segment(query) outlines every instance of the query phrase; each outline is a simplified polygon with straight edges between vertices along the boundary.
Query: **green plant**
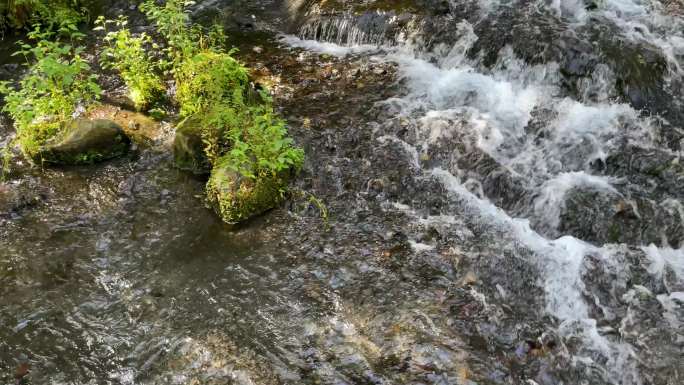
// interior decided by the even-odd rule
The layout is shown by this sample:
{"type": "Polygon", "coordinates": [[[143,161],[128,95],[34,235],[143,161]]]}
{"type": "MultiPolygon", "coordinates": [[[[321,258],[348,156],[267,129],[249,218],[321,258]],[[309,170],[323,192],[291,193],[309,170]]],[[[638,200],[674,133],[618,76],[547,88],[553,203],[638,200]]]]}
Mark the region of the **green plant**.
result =
{"type": "Polygon", "coordinates": [[[172,71],[180,67],[184,61],[203,51],[221,52],[225,41],[223,29],[218,26],[213,26],[207,30],[200,26],[190,22],[188,7],[194,5],[195,1],[177,0],[168,0],[161,6],[157,5],[155,0],[145,0],[140,6],[141,11],[155,24],[159,33],[167,41],[168,46],[165,50],[169,60],[169,66],[172,71]]]}
{"type": "Polygon", "coordinates": [[[227,53],[219,53],[211,51],[203,51],[183,61],[176,72],[176,82],[177,87],[176,98],[180,106],[180,114],[185,117],[206,111],[211,107],[219,103],[232,105],[238,107],[244,105],[245,90],[249,85],[249,81],[247,69],[227,53]]]}
{"type": "Polygon", "coordinates": [[[324,222],[326,226],[326,228],[329,227],[329,216],[327,207],[323,201],[315,196],[314,194],[310,193],[309,194],[309,203],[313,204],[319,211],[321,218],[324,222]]]}
{"type": "Polygon", "coordinates": [[[0,167],[0,182],[7,181],[7,175],[11,171],[12,151],[11,147],[13,142],[11,142],[0,148],[0,158],[1,158],[0,162],[2,163],[0,167]]]}
{"type": "Polygon", "coordinates": [[[17,139],[23,150],[31,158],[42,144],[59,133],[63,123],[70,118],[80,104],[86,106],[98,99],[102,92],[96,81],[96,76],[90,73],[90,66],[81,56],[83,49],[74,44],[83,37],[74,24],[63,25],[57,32],[43,30],[38,25],[28,35],[29,39],[35,40],[35,46],[19,41],[21,49],[13,55],[24,55],[28,68],[27,73],[19,83],[19,89],[14,88],[7,82],[0,83],[0,93],[5,95],[5,105],[3,110],[13,118],[17,129],[17,139]],[[57,35],[67,36],[66,41],[56,39],[57,35]]]}
{"type": "Polygon", "coordinates": [[[129,96],[138,110],[146,110],[164,95],[164,85],[161,79],[157,74],[158,65],[151,60],[145,49],[145,45],[151,45],[151,38],[144,33],[135,38],[126,27],[128,22],[126,17],[122,16],[115,20],[106,20],[100,16],[96,21],[96,30],[103,30],[106,34],[104,39],[107,44],[100,55],[103,68],[110,69],[117,69],[129,90],[129,96]],[[115,24],[117,31],[107,31],[107,24],[115,24]]]}
{"type": "Polygon", "coordinates": [[[271,104],[247,106],[243,104],[238,106],[222,104],[217,105],[208,113],[204,126],[203,136],[206,146],[206,151],[211,161],[224,155],[222,149],[229,148],[225,162],[228,167],[246,177],[254,179],[260,176],[268,174],[277,174],[289,170],[300,170],[304,155],[302,150],[295,147],[291,138],[287,137],[287,130],[285,121],[275,116],[271,104]]]}
{"type": "Polygon", "coordinates": [[[161,7],[153,0],[145,0],[140,9],[155,23],[159,32],[167,41],[167,66],[173,74],[176,85],[176,100],[180,107],[180,114],[186,121],[198,125],[206,157],[213,168],[207,187],[208,200],[227,222],[234,223],[265,211],[283,199],[289,178],[302,167],[304,156],[303,151],[295,146],[292,139],[288,137],[286,122],[277,116],[267,93],[262,91],[258,97],[252,97],[257,93],[250,83],[248,69],[233,57],[234,50],[226,52],[222,49],[226,38],[220,25],[208,30],[190,23],[187,7],[194,2],[179,0],[167,0],[161,7]]]}
{"type": "Polygon", "coordinates": [[[22,28],[37,23],[41,23],[45,29],[53,29],[62,25],[69,24],[77,24],[85,19],[87,15],[87,11],[80,0],[4,0],[3,4],[0,4],[0,18],[4,27],[22,28]]]}

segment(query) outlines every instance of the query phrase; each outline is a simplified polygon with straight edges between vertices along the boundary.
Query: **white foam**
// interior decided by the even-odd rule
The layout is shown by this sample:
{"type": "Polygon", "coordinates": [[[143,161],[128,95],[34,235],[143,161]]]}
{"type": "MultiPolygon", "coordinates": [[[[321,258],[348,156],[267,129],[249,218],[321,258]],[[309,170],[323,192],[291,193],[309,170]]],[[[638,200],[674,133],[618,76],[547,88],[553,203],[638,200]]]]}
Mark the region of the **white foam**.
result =
{"type": "MultiPolygon", "coordinates": [[[[534,208],[535,215],[551,226],[556,228],[566,193],[577,186],[620,195],[614,184],[615,180],[591,174],[590,164],[609,155],[631,141],[645,148],[655,145],[653,124],[628,105],[611,102],[607,68],[598,66],[595,78],[586,80],[582,87],[585,92],[598,93],[596,97],[576,101],[562,96],[562,87],[557,63],[529,66],[514,56],[511,48],[504,48],[494,69],[484,69],[465,55],[477,38],[468,23],[461,23],[458,27],[461,38],[450,47],[442,47],[435,52],[425,53],[408,45],[401,47],[367,47],[358,52],[373,53],[379,58],[397,63],[399,76],[408,89],[408,96],[388,101],[400,117],[411,120],[416,130],[417,143],[412,144],[390,135],[379,135],[380,143],[397,142],[406,152],[416,169],[420,169],[419,152],[426,147],[460,135],[475,136],[472,142],[510,170],[528,178],[531,188],[539,192],[534,208]],[[530,132],[529,125],[536,111],[542,111],[544,125],[530,132]]],[[[578,337],[584,341],[586,349],[576,360],[597,364],[606,369],[614,383],[640,384],[634,350],[630,345],[610,340],[600,333],[584,299],[586,289],[582,277],[585,258],[590,255],[607,263],[614,259],[614,248],[594,246],[568,235],[552,241],[532,229],[528,219],[513,218],[489,201],[473,195],[459,178],[446,170],[437,168],[424,173],[438,179],[466,207],[461,214],[498,229],[502,235],[532,252],[532,261],[539,269],[546,296],[546,312],[560,320],[560,333],[566,337],[578,337]],[[606,361],[599,364],[592,360],[598,354],[606,361]]],[[[625,0],[611,0],[601,3],[599,11],[586,11],[584,3],[576,0],[558,0],[549,6],[557,8],[559,16],[581,23],[598,14],[618,20],[622,26],[642,24],[651,12],[642,3],[625,0]]],[[[652,260],[650,272],[661,275],[667,265],[681,275],[684,271],[682,250],[660,249],[650,246],[643,249],[652,260]]],[[[679,31],[670,37],[662,34],[649,35],[646,40],[656,42],[673,55],[684,50],[683,40],[679,31]]],[[[289,39],[294,46],[343,55],[349,54],[355,48],[289,39]]],[[[411,214],[412,209],[405,205],[394,205],[398,209],[411,214]]],[[[412,243],[416,252],[428,249],[412,243]]],[[[647,27],[640,35],[651,34],[647,27]]]]}
{"type": "Polygon", "coordinates": [[[562,173],[549,180],[541,187],[539,196],[535,199],[534,206],[535,216],[552,229],[556,229],[559,224],[559,218],[562,211],[565,207],[565,198],[567,193],[571,190],[577,188],[582,188],[606,192],[617,195],[621,195],[612,185],[616,180],[610,177],[590,175],[584,172],[570,172],[568,173],[562,173]]]}
{"type": "Polygon", "coordinates": [[[361,44],[348,46],[344,46],[333,43],[314,40],[305,40],[293,35],[281,35],[280,40],[281,42],[290,46],[329,55],[340,57],[356,54],[366,53],[379,50],[377,45],[361,44]]]}
{"type": "Polygon", "coordinates": [[[684,279],[684,248],[674,249],[667,247],[661,248],[657,247],[653,244],[641,248],[642,249],[651,262],[648,269],[649,273],[658,279],[662,279],[663,275],[669,267],[679,279],[684,279]]]}
{"type": "MultiPolygon", "coordinates": [[[[546,311],[561,321],[560,331],[565,337],[575,336],[583,339],[588,349],[605,357],[609,362],[605,365],[615,379],[624,379],[623,383],[633,383],[638,382],[636,363],[632,347],[628,344],[612,342],[600,334],[594,319],[590,318],[587,306],[583,298],[585,288],[582,278],[582,267],[584,258],[590,254],[607,261],[612,260],[613,249],[596,247],[570,236],[566,236],[553,241],[545,238],[532,230],[527,220],[513,218],[487,200],[482,200],[468,192],[452,174],[441,169],[432,169],[431,174],[441,180],[448,189],[464,200],[483,222],[500,227],[503,232],[511,235],[538,258],[535,262],[540,269],[544,280],[543,284],[546,294],[546,311]]],[[[593,363],[590,356],[576,357],[593,363]]]]}

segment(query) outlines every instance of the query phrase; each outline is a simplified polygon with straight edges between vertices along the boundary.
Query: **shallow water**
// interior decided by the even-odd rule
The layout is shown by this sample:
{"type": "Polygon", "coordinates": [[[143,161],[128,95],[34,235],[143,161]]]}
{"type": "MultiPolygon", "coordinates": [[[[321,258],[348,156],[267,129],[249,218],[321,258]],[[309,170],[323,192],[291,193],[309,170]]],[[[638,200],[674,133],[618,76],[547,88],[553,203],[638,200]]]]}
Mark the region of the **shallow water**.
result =
{"type": "Polygon", "coordinates": [[[20,192],[20,201],[0,216],[0,381],[11,382],[15,366],[27,359],[31,366],[30,382],[37,384],[562,384],[678,384],[684,381],[684,262],[682,120],[678,120],[682,53],[682,18],[666,14],[661,3],[601,2],[594,10],[575,2],[451,2],[437,14],[394,11],[381,1],[357,15],[335,8],[304,8],[292,26],[277,2],[240,3],[206,2],[197,14],[220,12],[228,28],[240,27],[241,57],[273,83],[276,100],[296,140],[307,150],[307,163],[287,204],[236,229],[222,224],[202,202],[203,181],[174,169],[169,151],[172,130],[164,130],[154,144],[127,158],[94,167],[20,172],[2,187],[5,194],[20,192]],[[642,55],[636,64],[591,41],[596,31],[642,55]],[[552,36],[542,56],[527,55],[538,50],[524,36],[552,36]],[[496,40],[487,28],[504,32],[512,20],[518,34],[496,40]],[[329,214],[327,222],[307,193],[325,201],[329,214]]]}

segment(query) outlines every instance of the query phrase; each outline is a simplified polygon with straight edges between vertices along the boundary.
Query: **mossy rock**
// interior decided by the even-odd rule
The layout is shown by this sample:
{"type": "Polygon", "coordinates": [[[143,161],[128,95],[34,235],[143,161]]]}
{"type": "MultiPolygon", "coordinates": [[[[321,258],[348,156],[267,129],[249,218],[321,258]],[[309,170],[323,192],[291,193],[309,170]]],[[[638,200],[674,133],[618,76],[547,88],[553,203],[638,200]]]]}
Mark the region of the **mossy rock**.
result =
{"type": "Polygon", "coordinates": [[[62,165],[71,165],[90,164],[114,158],[123,155],[129,150],[130,140],[121,127],[112,121],[101,119],[94,120],[78,119],[66,123],[59,136],[48,142],[32,157],[34,162],[62,165]]]}
{"type": "Polygon", "coordinates": [[[227,158],[220,159],[217,165],[212,171],[210,178],[207,184],[207,199],[210,205],[225,222],[231,224],[239,223],[264,213],[280,204],[284,200],[284,195],[291,173],[285,172],[274,174],[261,175],[255,178],[248,178],[231,169],[227,158]]]}
{"type": "Polygon", "coordinates": [[[123,130],[125,135],[129,137],[132,143],[142,147],[149,147],[164,136],[162,125],[147,115],[137,112],[123,109],[117,106],[112,105],[102,104],[88,111],[84,117],[91,120],[95,120],[102,119],[110,121],[120,126],[123,130]]]}
{"type": "Polygon", "coordinates": [[[211,165],[204,149],[204,144],[202,138],[202,123],[200,118],[194,117],[185,120],[177,126],[174,141],[174,158],[176,166],[182,170],[189,171],[199,175],[209,174],[211,171],[211,165]]]}

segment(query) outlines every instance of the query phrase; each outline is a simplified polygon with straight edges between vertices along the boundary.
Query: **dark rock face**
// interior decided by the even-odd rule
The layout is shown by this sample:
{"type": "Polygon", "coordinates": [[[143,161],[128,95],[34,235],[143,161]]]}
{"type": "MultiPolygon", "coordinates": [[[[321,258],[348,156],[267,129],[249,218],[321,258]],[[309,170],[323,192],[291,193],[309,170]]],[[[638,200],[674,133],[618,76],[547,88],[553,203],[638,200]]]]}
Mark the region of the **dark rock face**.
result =
{"type": "Polygon", "coordinates": [[[600,245],[607,243],[654,244],[679,248],[684,238],[684,232],[678,212],[665,203],[660,204],[648,199],[638,197],[631,199],[623,197],[615,193],[608,193],[603,191],[575,189],[567,193],[564,209],[561,214],[558,231],[563,234],[568,234],[592,243],[600,245]]]}
{"type": "Polygon", "coordinates": [[[176,166],[183,170],[192,172],[199,175],[209,174],[211,167],[210,163],[204,151],[204,146],[201,134],[201,126],[199,120],[195,118],[189,118],[177,127],[174,142],[174,158],[176,166]]]}
{"type": "Polygon", "coordinates": [[[602,171],[608,174],[628,179],[632,184],[640,186],[646,191],[654,194],[658,199],[668,196],[680,198],[684,197],[684,166],[680,157],[670,152],[656,149],[646,149],[633,146],[629,146],[623,151],[608,157],[602,171]]]}
{"type": "Polygon", "coordinates": [[[79,119],[68,123],[62,135],[41,148],[33,159],[38,162],[62,165],[90,164],[114,158],[125,154],[130,146],[130,140],[126,135],[123,129],[114,122],[106,120],[91,120],[79,119]]]}

